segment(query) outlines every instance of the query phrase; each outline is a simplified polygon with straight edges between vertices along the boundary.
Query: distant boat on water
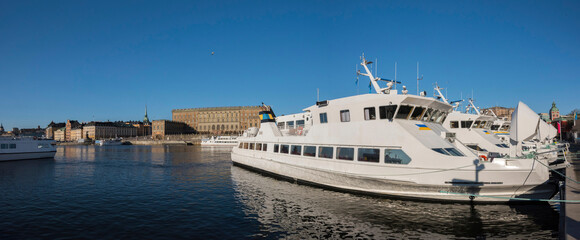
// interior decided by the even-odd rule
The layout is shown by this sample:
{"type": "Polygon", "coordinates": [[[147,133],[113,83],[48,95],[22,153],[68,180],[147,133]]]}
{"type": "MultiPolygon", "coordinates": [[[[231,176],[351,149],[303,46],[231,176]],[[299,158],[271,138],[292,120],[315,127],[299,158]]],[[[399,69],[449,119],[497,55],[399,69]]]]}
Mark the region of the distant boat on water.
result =
{"type": "Polygon", "coordinates": [[[122,138],[117,138],[113,139],[101,140],[97,140],[96,139],[95,144],[101,146],[118,145],[122,145],[123,143],[122,138]]]}
{"type": "Polygon", "coordinates": [[[57,149],[53,146],[54,140],[31,138],[33,137],[13,138],[0,138],[0,161],[23,160],[33,159],[52,158],[55,156],[57,149]]]}

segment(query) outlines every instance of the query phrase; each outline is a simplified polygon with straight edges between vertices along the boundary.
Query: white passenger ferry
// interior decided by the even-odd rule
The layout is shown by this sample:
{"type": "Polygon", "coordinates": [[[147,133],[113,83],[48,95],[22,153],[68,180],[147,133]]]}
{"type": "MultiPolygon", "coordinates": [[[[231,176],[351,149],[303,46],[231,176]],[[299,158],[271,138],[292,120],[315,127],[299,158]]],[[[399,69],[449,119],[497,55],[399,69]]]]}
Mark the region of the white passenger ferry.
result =
{"type": "Polygon", "coordinates": [[[200,144],[203,146],[236,146],[238,143],[237,136],[213,136],[210,138],[202,139],[200,144]]]}
{"type": "Polygon", "coordinates": [[[400,95],[393,87],[393,81],[373,77],[367,66],[369,62],[363,59],[362,65],[367,73],[359,73],[369,77],[376,93],[360,95],[319,102],[305,109],[303,113],[278,118],[278,124],[283,126],[277,127],[272,109],[266,106],[260,114],[261,126],[253,131],[248,131],[245,137],[239,138],[240,144],[232,149],[232,161],[236,165],[297,181],[335,189],[369,194],[433,200],[499,202],[515,201],[519,198],[549,198],[555,193],[556,187],[548,182],[549,171],[532,159],[480,158],[467,147],[455,139],[453,135],[441,125],[452,109],[451,105],[423,96],[408,95],[404,89],[400,95]],[[387,80],[387,87],[381,88],[378,83],[387,80]],[[294,122],[290,127],[288,121],[294,122]]]}
{"type": "Polygon", "coordinates": [[[0,161],[21,160],[35,159],[52,158],[56,155],[56,148],[52,145],[54,142],[53,140],[41,139],[35,139],[31,137],[15,138],[6,138],[2,137],[4,138],[0,138],[0,161]]]}

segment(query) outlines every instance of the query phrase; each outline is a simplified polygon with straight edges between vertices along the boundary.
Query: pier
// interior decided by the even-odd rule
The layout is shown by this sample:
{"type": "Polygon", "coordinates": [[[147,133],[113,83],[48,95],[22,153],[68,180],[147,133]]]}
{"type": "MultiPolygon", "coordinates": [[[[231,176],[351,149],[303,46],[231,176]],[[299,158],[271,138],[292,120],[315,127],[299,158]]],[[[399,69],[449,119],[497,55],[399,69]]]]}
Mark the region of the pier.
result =
{"type": "MultiPolygon", "coordinates": [[[[571,166],[566,169],[566,176],[571,179],[566,179],[565,186],[564,199],[577,201],[580,200],[580,184],[576,183],[580,180],[580,145],[577,144],[570,147],[570,158],[567,158],[571,165],[571,166]]],[[[580,203],[569,202],[562,204],[561,213],[561,230],[560,239],[580,239],[580,203]]]]}

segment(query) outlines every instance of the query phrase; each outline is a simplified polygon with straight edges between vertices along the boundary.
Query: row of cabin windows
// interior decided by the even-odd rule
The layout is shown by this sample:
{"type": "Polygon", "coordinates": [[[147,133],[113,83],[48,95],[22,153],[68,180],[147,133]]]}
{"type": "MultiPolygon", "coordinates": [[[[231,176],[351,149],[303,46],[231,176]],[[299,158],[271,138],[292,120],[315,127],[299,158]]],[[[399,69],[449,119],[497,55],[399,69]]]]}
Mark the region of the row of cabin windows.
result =
{"type": "Polygon", "coordinates": [[[305,123],[305,120],[296,120],[296,121],[278,122],[277,125],[279,129],[292,129],[297,128],[304,127],[305,123]]]}
{"type": "Polygon", "coordinates": [[[474,121],[450,121],[450,128],[475,128],[482,128],[489,129],[491,126],[493,122],[491,121],[481,121],[478,120],[474,121]],[[461,123],[461,127],[460,125],[459,123],[461,123]]]}
{"type": "Polygon", "coordinates": [[[491,130],[498,130],[498,129],[501,131],[508,131],[509,129],[509,125],[507,124],[503,124],[505,125],[501,125],[501,129],[500,129],[500,125],[493,125],[491,126],[491,130]]]}
{"type": "Polygon", "coordinates": [[[0,144],[0,149],[14,149],[16,148],[16,144],[0,144]]]}
{"type": "MultiPolygon", "coordinates": [[[[398,105],[389,105],[387,106],[379,106],[379,119],[386,119],[391,120],[394,118],[399,119],[418,120],[418,121],[442,123],[445,119],[447,115],[447,111],[442,111],[435,109],[418,106],[402,105],[399,106],[398,111],[397,110],[398,105]]],[[[364,120],[377,120],[376,107],[368,107],[364,109],[364,120]]],[[[340,110],[340,122],[350,122],[350,114],[349,110],[340,110]]],[[[320,123],[328,123],[327,113],[325,112],[319,114],[320,118],[320,123]]]]}
{"type": "MultiPolygon", "coordinates": [[[[336,147],[336,159],[335,156],[335,147],[325,146],[308,146],[284,144],[274,144],[273,152],[278,153],[304,156],[352,161],[355,159],[355,148],[349,147],[336,147]]],[[[383,159],[384,163],[397,164],[410,164],[411,159],[405,152],[400,149],[384,149],[383,159]]],[[[357,161],[364,162],[380,162],[381,158],[380,149],[376,148],[357,148],[357,161]]],[[[267,144],[255,143],[240,143],[238,148],[249,149],[267,151],[267,144]]]]}

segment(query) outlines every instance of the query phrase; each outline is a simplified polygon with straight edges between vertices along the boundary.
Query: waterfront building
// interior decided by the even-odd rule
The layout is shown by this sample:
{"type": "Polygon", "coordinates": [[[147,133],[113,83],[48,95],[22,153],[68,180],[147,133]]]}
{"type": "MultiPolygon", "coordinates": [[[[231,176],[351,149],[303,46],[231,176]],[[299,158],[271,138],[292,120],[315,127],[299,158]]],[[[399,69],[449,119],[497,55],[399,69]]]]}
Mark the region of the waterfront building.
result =
{"type": "Polygon", "coordinates": [[[66,132],[66,128],[65,127],[61,127],[61,128],[54,131],[53,134],[53,139],[56,141],[64,141],[66,140],[65,136],[66,132]]]}
{"type": "Polygon", "coordinates": [[[231,107],[217,107],[199,108],[177,109],[172,109],[172,121],[181,122],[186,124],[197,131],[197,132],[209,134],[239,134],[251,127],[260,127],[260,121],[258,113],[263,110],[261,106],[235,106],[231,107]]]}
{"type": "Polygon", "coordinates": [[[73,121],[67,119],[67,121],[65,127],[65,141],[73,141],[72,136],[72,129],[75,129],[81,125],[78,121],[74,120],[71,120],[73,121]]]}
{"type": "Polygon", "coordinates": [[[498,106],[493,107],[487,108],[482,110],[482,112],[486,112],[489,110],[493,111],[493,112],[498,118],[503,119],[509,121],[511,121],[511,116],[515,109],[516,108],[509,108],[498,106]]]}
{"type": "Polygon", "coordinates": [[[46,138],[51,139],[55,139],[54,134],[55,131],[66,126],[66,123],[54,123],[54,121],[51,121],[51,122],[47,127],[45,130],[45,134],[46,138]]]}
{"type": "Polygon", "coordinates": [[[167,120],[154,120],[152,123],[152,138],[161,140],[167,135],[190,134],[195,133],[195,129],[186,124],[182,122],[167,120]]]}

